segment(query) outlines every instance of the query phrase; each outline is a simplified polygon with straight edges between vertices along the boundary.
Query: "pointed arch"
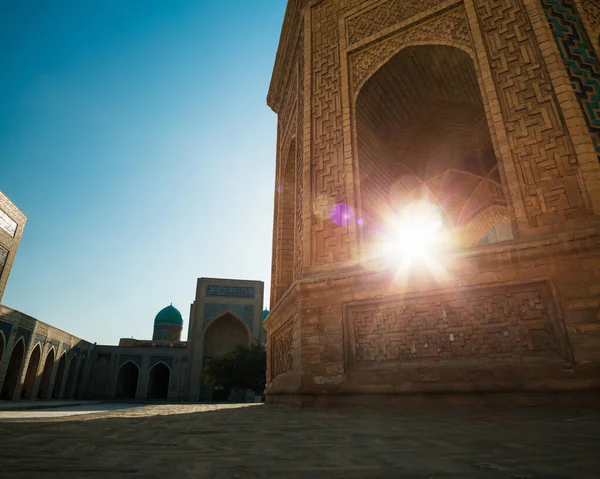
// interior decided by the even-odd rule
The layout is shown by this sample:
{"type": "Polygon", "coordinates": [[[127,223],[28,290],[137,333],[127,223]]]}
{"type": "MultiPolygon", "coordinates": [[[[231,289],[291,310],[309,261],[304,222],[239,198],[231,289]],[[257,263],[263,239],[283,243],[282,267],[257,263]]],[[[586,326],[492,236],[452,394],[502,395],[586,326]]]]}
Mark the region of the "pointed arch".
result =
{"type": "Polygon", "coordinates": [[[56,373],[52,395],[53,398],[57,399],[62,398],[62,388],[67,361],[66,356],[67,358],[66,352],[61,355],[58,365],[57,373],[56,373]]]}
{"type": "Polygon", "coordinates": [[[147,399],[167,399],[169,390],[171,375],[171,369],[164,361],[160,361],[153,365],[149,372],[148,388],[147,399]]]}
{"type": "Polygon", "coordinates": [[[90,397],[95,398],[103,398],[107,397],[106,389],[106,385],[108,381],[110,372],[110,354],[98,354],[92,366],[93,368],[92,377],[90,387],[90,397]]]}
{"type": "Polygon", "coordinates": [[[204,352],[204,358],[210,358],[231,351],[238,345],[249,346],[252,335],[251,331],[246,323],[239,316],[232,312],[226,311],[206,325],[203,336],[204,352]]]}
{"type": "Polygon", "coordinates": [[[55,356],[55,351],[54,347],[51,347],[46,356],[42,373],[42,376],[38,390],[38,399],[45,399],[49,398],[50,390],[50,384],[52,372],[54,364],[55,356]]]}
{"type": "Polygon", "coordinates": [[[65,398],[71,398],[74,392],[76,375],[77,371],[77,354],[73,354],[69,363],[69,367],[68,368],[66,384],[63,396],[65,398]]]}
{"type": "Polygon", "coordinates": [[[36,379],[41,357],[41,344],[38,342],[35,346],[30,354],[27,370],[21,394],[21,399],[33,399],[33,391],[36,379]]]}
{"type": "Polygon", "coordinates": [[[503,170],[493,143],[491,126],[487,113],[487,101],[474,53],[460,44],[429,42],[406,43],[394,49],[370,70],[363,83],[357,85],[352,106],[356,136],[355,163],[359,181],[357,191],[359,214],[362,220],[359,229],[365,256],[375,254],[387,222],[407,205],[424,201],[435,205],[443,217],[447,227],[456,231],[491,206],[500,205],[513,217],[508,187],[503,180],[503,170]]]}
{"type": "Polygon", "coordinates": [[[87,364],[87,358],[82,358],[78,367],[77,377],[76,382],[74,393],[74,399],[81,399],[83,396],[82,391],[84,375],[85,368],[87,364]]]}
{"type": "Polygon", "coordinates": [[[5,348],[6,343],[5,340],[4,332],[2,331],[0,331],[0,361],[1,363],[4,354],[5,348]]]}
{"type": "Polygon", "coordinates": [[[12,349],[2,388],[0,395],[1,398],[7,400],[12,400],[20,377],[25,351],[25,342],[23,337],[20,337],[14,345],[12,349]]]}
{"type": "Polygon", "coordinates": [[[282,153],[280,176],[277,180],[276,191],[276,220],[274,232],[274,260],[272,266],[273,294],[272,303],[277,302],[294,281],[294,260],[296,241],[296,193],[295,189],[297,170],[296,172],[297,149],[296,137],[292,137],[282,153]]]}
{"type": "Polygon", "coordinates": [[[127,361],[121,365],[118,371],[117,378],[117,385],[115,394],[115,398],[126,399],[134,399],[136,395],[139,379],[139,368],[137,364],[132,361],[127,361]]]}

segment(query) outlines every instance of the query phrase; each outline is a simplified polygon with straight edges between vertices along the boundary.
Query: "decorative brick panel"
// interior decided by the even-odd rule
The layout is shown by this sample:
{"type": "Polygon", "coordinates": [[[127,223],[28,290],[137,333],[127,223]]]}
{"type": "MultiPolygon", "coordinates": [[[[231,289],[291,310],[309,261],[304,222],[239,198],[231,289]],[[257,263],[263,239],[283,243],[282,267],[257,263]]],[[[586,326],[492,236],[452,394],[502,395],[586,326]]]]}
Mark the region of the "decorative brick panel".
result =
{"type": "Polygon", "coordinates": [[[312,9],[312,72],[312,143],[311,172],[312,198],[314,207],[312,225],[313,236],[312,257],[314,265],[323,265],[344,262],[350,259],[350,249],[347,222],[342,220],[338,225],[331,220],[331,213],[337,204],[344,204],[348,201],[346,187],[346,171],[344,167],[343,140],[343,116],[342,107],[338,15],[345,9],[345,2],[341,1],[336,2],[329,1],[316,4],[312,9]]]}
{"type": "Polygon", "coordinates": [[[474,0],[495,86],[497,91],[511,151],[516,161],[517,172],[530,226],[535,227],[557,223],[569,218],[586,216],[590,212],[586,209],[578,174],[578,163],[571,140],[566,130],[565,123],[527,13],[521,0],[474,0]]]}
{"type": "Polygon", "coordinates": [[[586,16],[590,25],[592,32],[590,32],[590,35],[596,32],[600,27],[600,3],[596,1],[592,0],[580,0],[578,3],[586,16]]]}
{"type": "Polygon", "coordinates": [[[470,33],[466,14],[462,6],[458,6],[430,19],[423,23],[412,26],[379,42],[375,42],[371,45],[352,54],[350,58],[353,92],[355,96],[364,83],[384,64],[405,46],[423,43],[456,45],[468,51],[472,51],[473,44],[470,33]]]}
{"type": "Polygon", "coordinates": [[[440,0],[387,0],[374,5],[369,9],[358,13],[350,17],[347,21],[347,32],[349,43],[355,43],[380,31],[419,13],[423,12],[440,4],[440,0]]]}
{"type": "Polygon", "coordinates": [[[271,378],[274,378],[278,375],[290,371],[293,367],[293,357],[292,353],[293,335],[293,329],[290,327],[277,332],[273,335],[271,357],[271,378]]]}
{"type": "Polygon", "coordinates": [[[564,323],[558,316],[554,300],[547,282],[531,284],[472,289],[461,292],[435,293],[409,297],[366,302],[347,306],[345,317],[351,363],[383,363],[397,361],[434,361],[460,359],[520,358],[546,352],[554,352],[568,360],[571,356],[564,323]]]}

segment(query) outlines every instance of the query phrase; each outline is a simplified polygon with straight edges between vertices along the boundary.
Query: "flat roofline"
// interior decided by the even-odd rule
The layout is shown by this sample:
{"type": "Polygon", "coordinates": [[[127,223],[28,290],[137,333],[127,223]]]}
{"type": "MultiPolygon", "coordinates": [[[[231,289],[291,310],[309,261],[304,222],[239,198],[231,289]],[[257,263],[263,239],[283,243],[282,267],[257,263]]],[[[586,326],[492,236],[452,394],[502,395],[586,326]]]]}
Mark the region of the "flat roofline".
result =
{"type": "Polygon", "coordinates": [[[259,283],[263,283],[265,282],[260,280],[242,279],[221,278],[209,277],[201,277],[197,280],[204,281],[219,281],[234,282],[238,282],[242,283],[243,282],[247,283],[250,282],[259,283]]]}

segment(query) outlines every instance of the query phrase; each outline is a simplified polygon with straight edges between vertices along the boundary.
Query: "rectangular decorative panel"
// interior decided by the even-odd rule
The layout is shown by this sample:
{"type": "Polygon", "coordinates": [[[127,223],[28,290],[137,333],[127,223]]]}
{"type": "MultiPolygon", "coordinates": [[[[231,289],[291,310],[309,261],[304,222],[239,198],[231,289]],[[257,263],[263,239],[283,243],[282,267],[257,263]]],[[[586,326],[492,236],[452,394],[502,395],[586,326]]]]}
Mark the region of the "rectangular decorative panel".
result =
{"type": "Polygon", "coordinates": [[[280,374],[291,370],[293,366],[292,344],[293,338],[293,330],[289,328],[285,330],[276,332],[273,336],[271,355],[271,374],[273,378],[280,374]]]}
{"type": "Polygon", "coordinates": [[[394,299],[371,301],[347,305],[345,313],[346,336],[349,362],[354,364],[442,360],[522,357],[544,352],[554,352],[568,359],[571,355],[564,324],[557,315],[554,299],[547,281],[532,284],[501,286],[432,294],[400,297],[394,299]]]}
{"type": "Polygon", "coordinates": [[[228,297],[254,298],[254,287],[240,287],[230,286],[212,285],[208,285],[206,292],[207,296],[228,297]]]}
{"type": "Polygon", "coordinates": [[[6,232],[11,236],[14,237],[16,232],[17,227],[17,223],[11,218],[2,210],[0,208],[0,228],[6,232]]]}
{"type": "Polygon", "coordinates": [[[523,196],[530,226],[535,227],[561,222],[566,218],[588,216],[577,174],[577,158],[557,99],[530,20],[522,0],[475,0],[474,2],[503,117],[509,146],[515,162],[516,171],[523,196]]]}

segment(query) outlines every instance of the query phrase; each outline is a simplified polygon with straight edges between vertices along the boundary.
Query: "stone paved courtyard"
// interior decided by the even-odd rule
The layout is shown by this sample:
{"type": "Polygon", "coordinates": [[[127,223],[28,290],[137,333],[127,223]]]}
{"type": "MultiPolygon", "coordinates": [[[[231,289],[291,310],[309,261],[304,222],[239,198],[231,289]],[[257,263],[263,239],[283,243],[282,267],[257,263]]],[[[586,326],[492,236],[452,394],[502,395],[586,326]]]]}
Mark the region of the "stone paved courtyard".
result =
{"type": "Polygon", "coordinates": [[[581,408],[393,408],[296,409],[289,406],[249,405],[167,405],[93,406],[91,412],[67,415],[72,409],[62,411],[12,411],[0,413],[0,436],[2,443],[0,476],[10,478],[69,477],[185,477],[312,478],[329,477],[352,478],[449,478],[470,477],[493,478],[600,478],[600,410],[581,408]]]}

